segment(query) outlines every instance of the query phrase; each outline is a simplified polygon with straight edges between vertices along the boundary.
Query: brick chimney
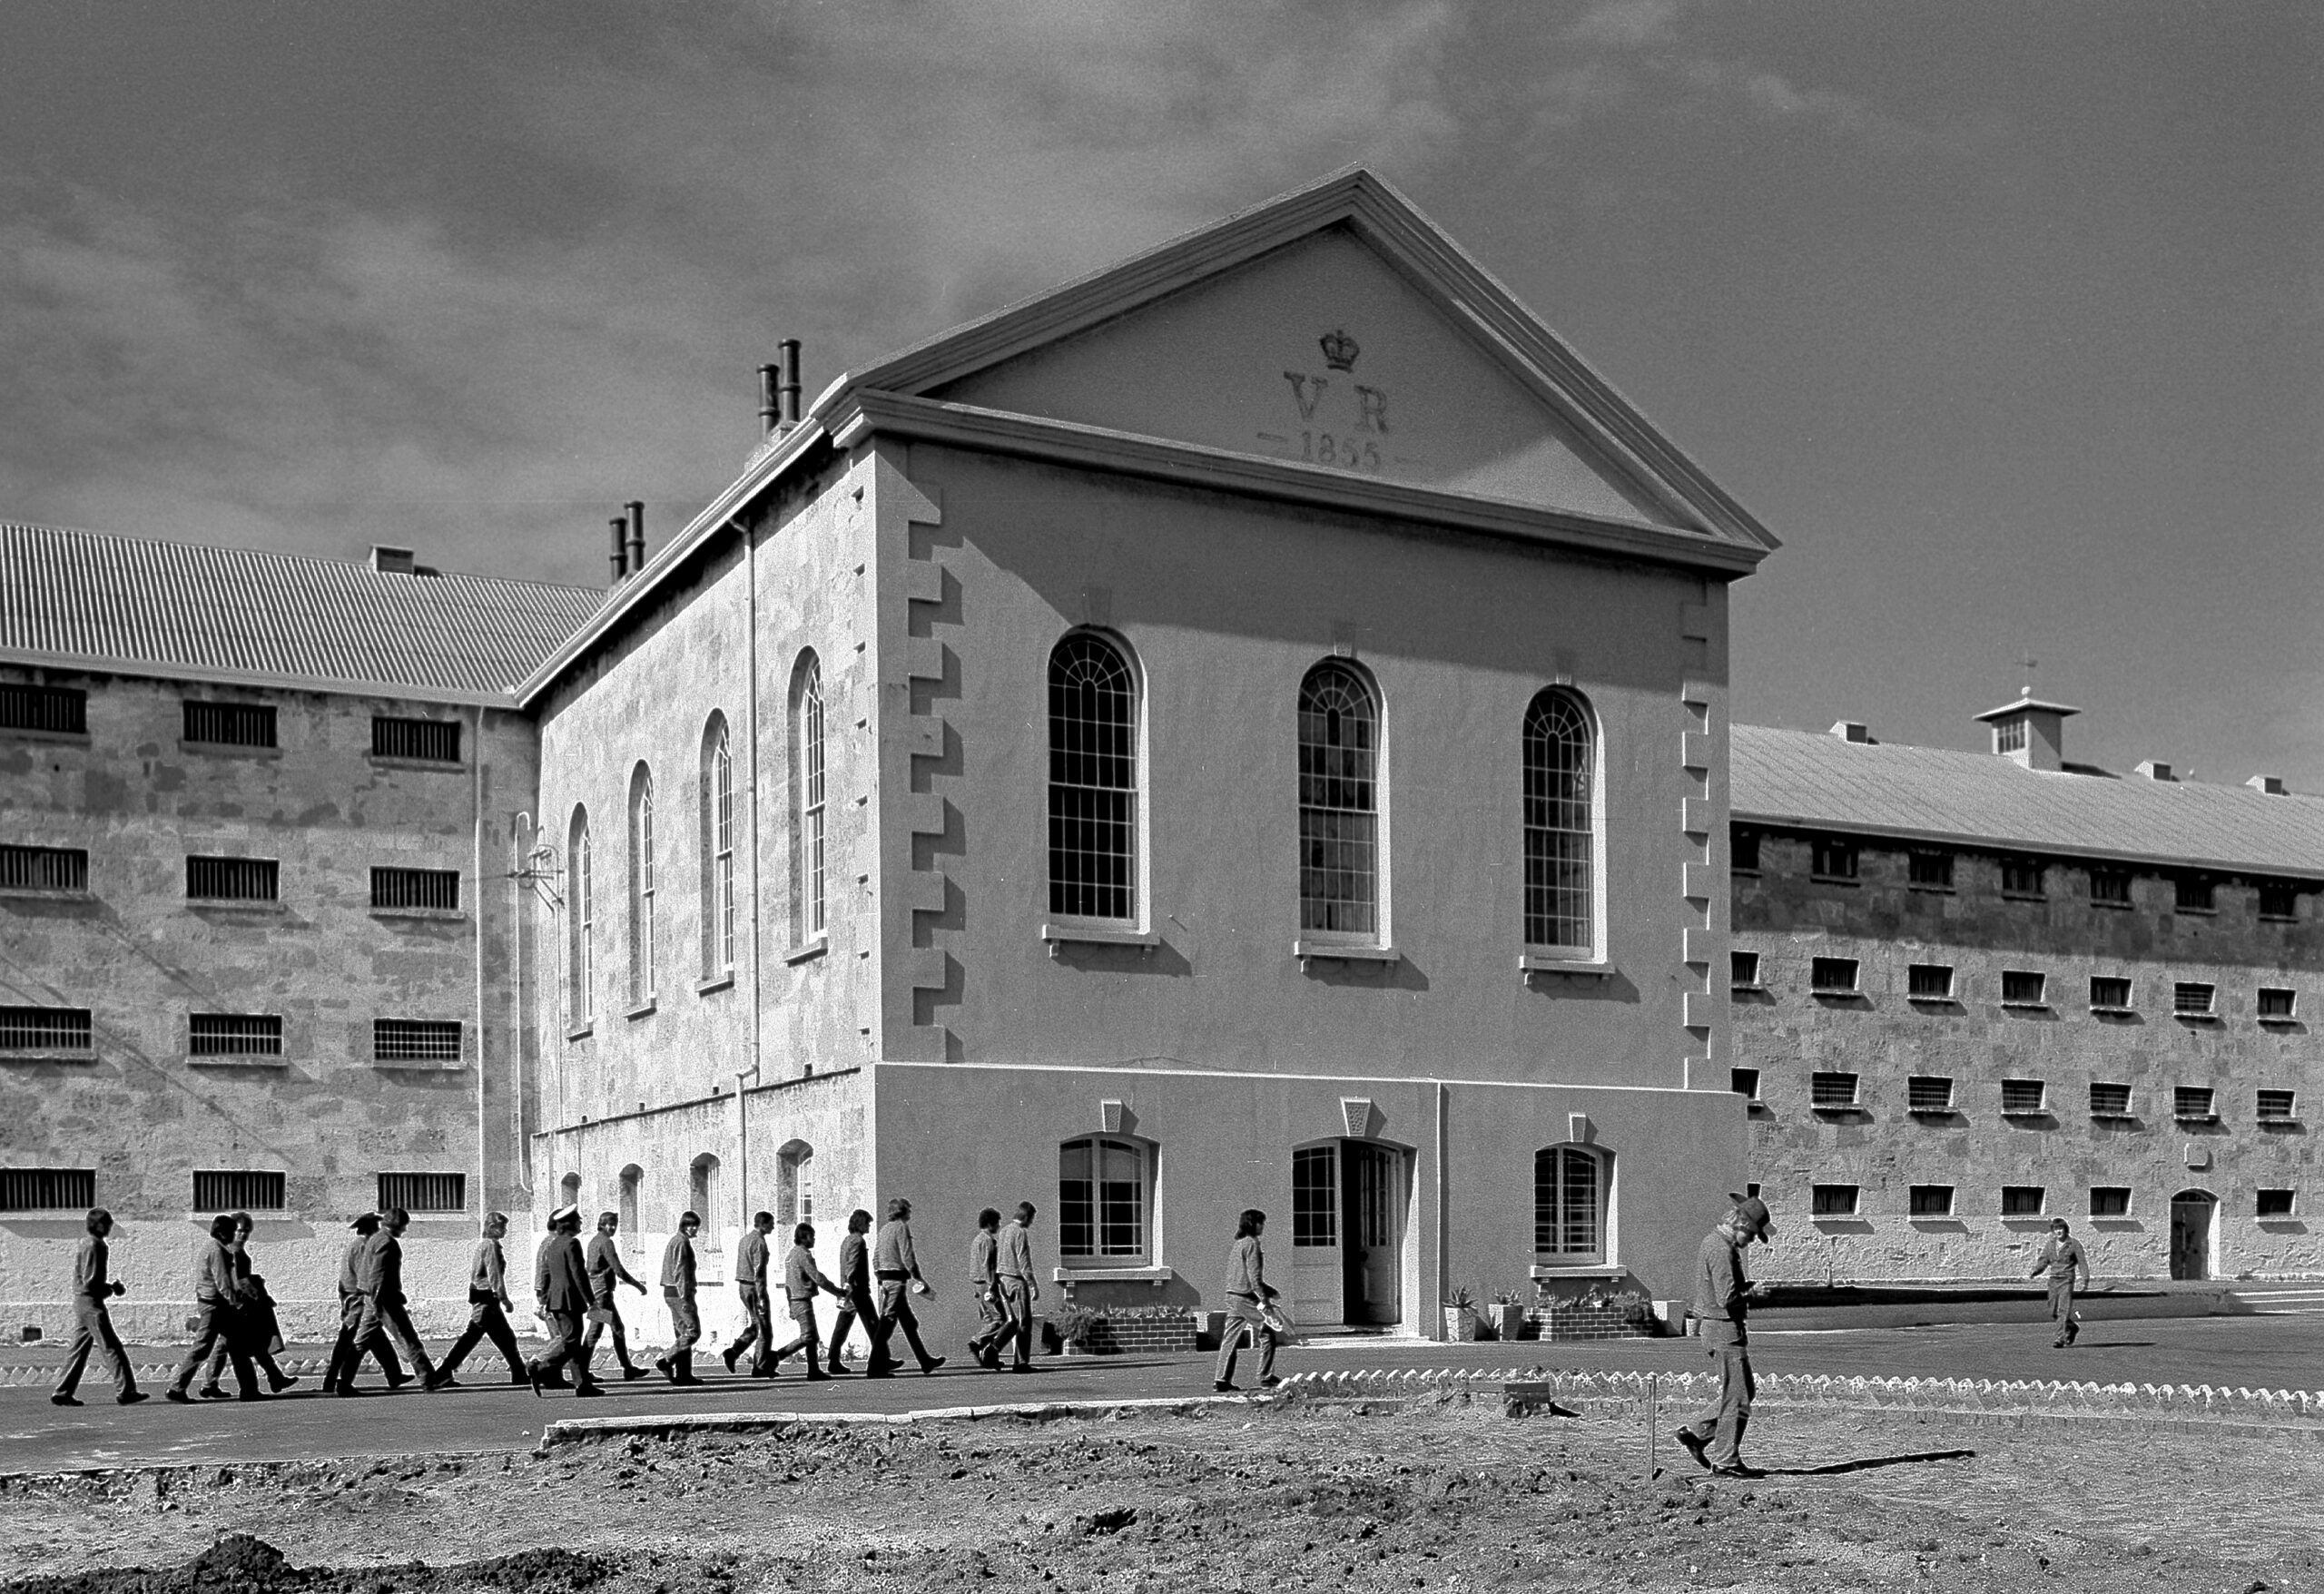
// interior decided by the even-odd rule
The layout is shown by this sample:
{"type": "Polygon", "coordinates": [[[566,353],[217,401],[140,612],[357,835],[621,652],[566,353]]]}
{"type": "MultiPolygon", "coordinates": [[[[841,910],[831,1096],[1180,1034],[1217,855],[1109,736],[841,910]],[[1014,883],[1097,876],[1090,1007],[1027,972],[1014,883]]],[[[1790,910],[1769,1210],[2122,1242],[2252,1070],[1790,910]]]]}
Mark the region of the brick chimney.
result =
{"type": "Polygon", "coordinates": [[[2063,765],[2063,719],[2082,712],[2076,707],[2034,699],[2028,691],[2013,703],[1974,716],[1992,726],[1992,752],[2031,770],[2057,772],[2063,765]]]}

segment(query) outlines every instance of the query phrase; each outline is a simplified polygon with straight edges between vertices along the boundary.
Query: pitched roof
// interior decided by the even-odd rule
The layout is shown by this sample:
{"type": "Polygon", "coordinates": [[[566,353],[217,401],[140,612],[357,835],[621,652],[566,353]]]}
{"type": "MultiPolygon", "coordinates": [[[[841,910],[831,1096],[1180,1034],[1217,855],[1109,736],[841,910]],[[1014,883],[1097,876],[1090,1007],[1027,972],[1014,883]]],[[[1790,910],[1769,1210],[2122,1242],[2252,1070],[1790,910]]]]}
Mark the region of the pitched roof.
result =
{"type": "Polygon", "coordinates": [[[2172,865],[2194,865],[2257,874],[2324,878],[2324,797],[2267,794],[2243,787],[2028,770],[2009,759],[1987,753],[1890,744],[1850,743],[1830,734],[1738,724],[1731,734],[1730,806],[1734,818],[1795,827],[2172,865]]]}
{"type": "Polygon", "coordinates": [[[18,662],[153,670],[173,675],[389,690],[485,701],[501,700],[599,606],[604,595],[595,590],[492,577],[382,573],[367,563],[192,544],[162,542],[0,521],[0,655],[18,662]]]}

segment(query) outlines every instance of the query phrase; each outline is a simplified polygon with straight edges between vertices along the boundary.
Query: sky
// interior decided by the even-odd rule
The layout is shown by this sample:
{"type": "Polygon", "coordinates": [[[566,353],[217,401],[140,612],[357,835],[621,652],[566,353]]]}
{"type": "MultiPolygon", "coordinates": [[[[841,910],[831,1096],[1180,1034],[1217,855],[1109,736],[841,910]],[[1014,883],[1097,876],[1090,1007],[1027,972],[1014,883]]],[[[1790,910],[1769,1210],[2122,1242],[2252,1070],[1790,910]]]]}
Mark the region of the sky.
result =
{"type": "Polygon", "coordinates": [[[348,556],[392,542],[450,569],[602,584],[606,517],[641,497],[658,543],[734,477],[756,436],[755,369],[786,335],[803,339],[809,396],[844,369],[1356,161],[1379,171],[1494,272],[1786,545],[1734,591],[1732,712],[1738,721],[1807,728],[1860,719],[1883,741],[1981,747],[1973,715],[2033,686],[2086,711],[2067,726],[2067,756],[2119,769],[2155,757],[2210,782],[2269,773],[2324,792],[2324,6],[2282,4],[1602,0],[1598,2],[941,0],[314,4],[8,0],[0,65],[0,518],[348,556]]]}

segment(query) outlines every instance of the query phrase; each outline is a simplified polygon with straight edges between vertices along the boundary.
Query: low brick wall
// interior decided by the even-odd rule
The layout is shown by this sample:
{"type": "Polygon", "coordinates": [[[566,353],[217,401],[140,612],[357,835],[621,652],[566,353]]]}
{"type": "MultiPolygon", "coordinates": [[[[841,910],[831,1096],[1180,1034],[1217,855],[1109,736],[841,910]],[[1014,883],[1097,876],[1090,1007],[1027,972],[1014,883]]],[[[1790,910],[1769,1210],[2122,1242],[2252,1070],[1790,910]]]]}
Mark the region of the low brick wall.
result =
{"type": "Polygon", "coordinates": [[[1086,1345],[1066,1344],[1066,1354],[1185,1353],[1198,1350],[1196,1320],[1188,1314],[1173,1314],[1166,1315],[1123,1316],[1100,1314],[1093,1324],[1086,1345]]]}
{"type": "Polygon", "coordinates": [[[1628,1310],[1623,1306],[1553,1304],[1529,1307],[1524,1314],[1527,1336],[1546,1340],[1594,1340],[1651,1337],[1651,1327],[1630,1322],[1628,1310]]]}

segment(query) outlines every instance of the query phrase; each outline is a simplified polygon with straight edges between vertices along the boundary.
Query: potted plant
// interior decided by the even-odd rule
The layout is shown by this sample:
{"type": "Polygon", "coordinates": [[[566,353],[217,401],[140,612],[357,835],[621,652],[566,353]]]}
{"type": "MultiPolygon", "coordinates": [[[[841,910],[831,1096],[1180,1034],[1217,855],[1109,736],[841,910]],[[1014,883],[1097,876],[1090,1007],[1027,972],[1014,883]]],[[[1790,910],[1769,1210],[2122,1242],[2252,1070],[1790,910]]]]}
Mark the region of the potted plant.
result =
{"type": "Polygon", "coordinates": [[[1069,1305],[1061,1309],[1053,1318],[1053,1326],[1066,1354],[1090,1354],[1099,1314],[1086,1308],[1069,1305]]]}
{"type": "Polygon", "coordinates": [[[1478,1320],[1474,1299],[1470,1291],[1463,1287],[1455,1289],[1443,1299],[1443,1309],[1446,1340],[1455,1342],[1472,1342],[1478,1338],[1478,1320]]]}
{"type": "Polygon", "coordinates": [[[1504,1290],[1494,1294],[1488,1314],[1488,1320],[1494,1338],[1503,1341],[1515,1341],[1521,1336],[1523,1330],[1523,1308],[1515,1292],[1504,1290]]]}

